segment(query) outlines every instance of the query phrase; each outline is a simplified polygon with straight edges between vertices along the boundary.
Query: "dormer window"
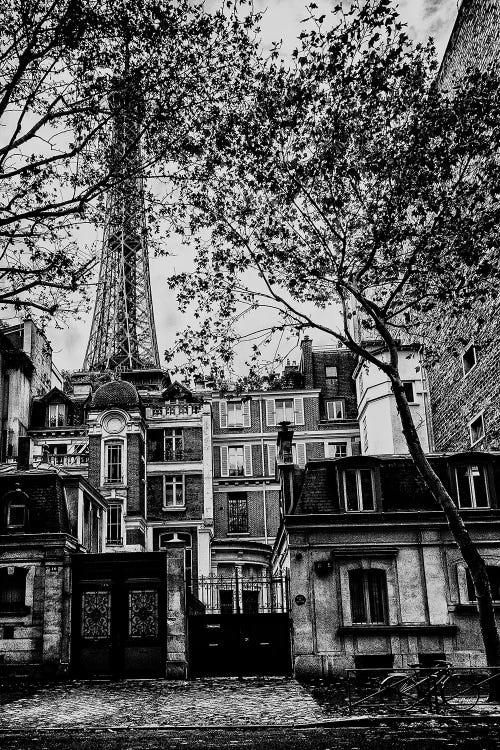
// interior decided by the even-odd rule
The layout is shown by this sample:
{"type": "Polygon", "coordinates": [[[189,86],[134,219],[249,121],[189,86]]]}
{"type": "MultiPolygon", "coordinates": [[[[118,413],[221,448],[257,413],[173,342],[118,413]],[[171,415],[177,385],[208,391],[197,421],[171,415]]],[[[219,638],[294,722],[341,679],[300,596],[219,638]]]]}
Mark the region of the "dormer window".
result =
{"type": "Polygon", "coordinates": [[[66,404],[57,403],[55,404],[50,404],[48,408],[48,427],[60,427],[65,426],[66,422],[66,404]]]}
{"type": "Polygon", "coordinates": [[[341,475],[346,510],[350,512],[363,511],[373,511],[375,504],[375,496],[373,474],[372,469],[344,469],[341,475]]]}
{"type": "Polygon", "coordinates": [[[7,511],[7,529],[21,529],[26,526],[28,513],[26,503],[21,500],[13,500],[8,504],[7,511]]]}
{"type": "Polygon", "coordinates": [[[489,507],[490,503],[489,501],[488,488],[485,470],[484,466],[474,465],[455,466],[455,480],[458,503],[460,508],[474,508],[489,507]]]}
{"type": "Polygon", "coordinates": [[[462,362],[464,377],[475,367],[477,363],[476,348],[474,344],[470,344],[467,348],[462,355],[462,362]]]}
{"type": "Polygon", "coordinates": [[[334,387],[338,385],[338,371],[336,366],[325,366],[325,382],[327,387],[334,387]]]}

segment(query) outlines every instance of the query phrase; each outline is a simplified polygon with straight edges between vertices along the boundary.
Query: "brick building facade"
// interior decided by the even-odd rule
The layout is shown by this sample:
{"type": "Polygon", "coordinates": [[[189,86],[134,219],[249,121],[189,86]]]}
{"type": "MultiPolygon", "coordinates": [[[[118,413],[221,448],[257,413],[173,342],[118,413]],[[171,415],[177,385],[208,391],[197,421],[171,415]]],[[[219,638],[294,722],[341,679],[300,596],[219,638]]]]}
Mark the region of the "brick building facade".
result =
{"type": "MultiPolygon", "coordinates": [[[[443,314],[439,333],[432,332],[432,343],[437,363],[429,368],[429,377],[435,449],[439,451],[480,450],[497,450],[500,446],[500,311],[498,301],[491,300],[478,304],[458,321],[450,320],[443,314]]],[[[447,90],[469,70],[476,68],[486,70],[491,66],[497,69],[500,51],[500,0],[463,0],[442,63],[438,78],[441,88],[447,90]]]]}

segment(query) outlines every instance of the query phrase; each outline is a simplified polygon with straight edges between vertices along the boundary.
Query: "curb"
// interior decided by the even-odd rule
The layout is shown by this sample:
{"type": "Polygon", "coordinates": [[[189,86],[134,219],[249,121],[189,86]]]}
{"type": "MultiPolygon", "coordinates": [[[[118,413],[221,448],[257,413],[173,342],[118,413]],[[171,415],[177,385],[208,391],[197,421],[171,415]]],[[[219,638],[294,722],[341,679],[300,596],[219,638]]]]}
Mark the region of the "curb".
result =
{"type": "Polygon", "coordinates": [[[172,731],[231,731],[235,732],[246,731],[273,730],[304,730],[318,728],[355,727],[366,726],[370,727],[387,725],[420,723],[425,722],[436,722],[441,724],[461,722],[466,723],[476,723],[500,724],[500,713],[483,715],[475,714],[471,715],[461,714],[450,715],[434,714],[418,714],[410,716],[365,715],[327,719],[323,721],[289,724],[260,724],[234,725],[225,724],[221,725],[211,724],[199,725],[124,725],[104,727],[100,726],[77,725],[69,726],[59,725],[23,728],[0,728],[0,735],[54,732],[97,732],[172,731]]]}

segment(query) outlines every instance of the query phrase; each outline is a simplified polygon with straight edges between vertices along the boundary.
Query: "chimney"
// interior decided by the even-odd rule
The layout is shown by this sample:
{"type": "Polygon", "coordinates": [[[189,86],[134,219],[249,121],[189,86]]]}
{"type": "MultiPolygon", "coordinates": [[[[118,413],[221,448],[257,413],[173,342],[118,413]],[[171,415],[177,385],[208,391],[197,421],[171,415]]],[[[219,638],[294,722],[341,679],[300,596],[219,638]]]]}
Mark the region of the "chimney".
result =
{"type": "Polygon", "coordinates": [[[312,339],[306,335],[301,342],[302,358],[302,371],[304,378],[304,388],[309,389],[314,388],[313,366],[312,343],[312,339]]]}

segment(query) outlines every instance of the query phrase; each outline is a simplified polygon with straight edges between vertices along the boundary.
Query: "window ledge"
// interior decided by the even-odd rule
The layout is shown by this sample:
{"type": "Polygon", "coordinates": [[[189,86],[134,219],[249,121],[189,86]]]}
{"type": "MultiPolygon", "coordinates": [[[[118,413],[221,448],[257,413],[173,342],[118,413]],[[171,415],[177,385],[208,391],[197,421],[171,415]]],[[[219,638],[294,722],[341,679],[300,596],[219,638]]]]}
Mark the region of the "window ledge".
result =
{"type": "Polygon", "coordinates": [[[249,531],[233,532],[229,532],[228,530],[227,535],[228,536],[233,537],[237,537],[246,536],[246,537],[250,536],[250,532],[249,531]]]}
{"type": "Polygon", "coordinates": [[[183,506],[178,505],[180,506],[162,506],[162,511],[168,511],[166,512],[175,511],[185,511],[186,509],[186,505],[181,505],[183,506]]]}
{"type": "Polygon", "coordinates": [[[8,617],[9,618],[15,618],[24,617],[31,612],[31,608],[26,606],[21,607],[14,609],[0,609],[0,618],[8,617]]]}
{"type": "Polygon", "coordinates": [[[395,634],[445,634],[452,635],[458,631],[457,625],[452,625],[444,624],[440,625],[418,624],[397,624],[393,625],[369,624],[355,624],[340,626],[337,631],[338,635],[347,635],[351,634],[366,635],[395,634]]]}

